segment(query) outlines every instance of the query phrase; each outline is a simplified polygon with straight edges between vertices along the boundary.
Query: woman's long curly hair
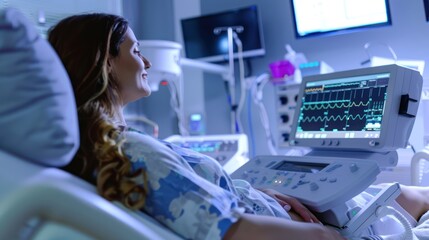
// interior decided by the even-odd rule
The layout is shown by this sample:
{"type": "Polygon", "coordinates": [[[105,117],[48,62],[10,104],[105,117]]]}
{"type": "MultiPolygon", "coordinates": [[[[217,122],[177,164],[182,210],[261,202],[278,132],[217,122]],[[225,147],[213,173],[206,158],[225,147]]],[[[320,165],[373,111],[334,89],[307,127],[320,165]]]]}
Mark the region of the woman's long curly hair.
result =
{"type": "Polygon", "coordinates": [[[96,185],[99,193],[108,200],[119,201],[128,207],[134,209],[142,207],[147,193],[145,172],[141,169],[132,173],[130,161],[120,149],[124,140],[121,133],[125,130],[113,122],[121,108],[121,100],[118,85],[113,74],[109,74],[107,70],[107,61],[109,57],[117,57],[119,53],[119,46],[124,40],[125,34],[128,29],[128,23],[124,18],[110,14],[93,13],[72,16],[64,19],[50,29],[48,40],[56,51],[63,63],[71,80],[77,104],[80,130],[80,147],[72,162],[64,169],[96,185]],[[139,184],[134,180],[138,177],[143,179],[144,184],[139,184]]]}

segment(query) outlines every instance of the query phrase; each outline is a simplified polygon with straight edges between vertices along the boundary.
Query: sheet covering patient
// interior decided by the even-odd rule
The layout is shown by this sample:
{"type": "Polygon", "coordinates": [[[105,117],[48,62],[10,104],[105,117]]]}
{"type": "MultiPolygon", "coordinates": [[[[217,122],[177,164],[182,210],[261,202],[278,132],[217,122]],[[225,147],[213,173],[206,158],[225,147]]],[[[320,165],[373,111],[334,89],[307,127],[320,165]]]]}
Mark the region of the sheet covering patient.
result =
{"type": "MultiPolygon", "coordinates": [[[[139,209],[146,212],[181,236],[187,239],[345,239],[335,231],[320,224],[319,220],[303,205],[295,199],[269,189],[257,190],[244,181],[231,179],[216,161],[204,155],[163,142],[128,127],[124,120],[123,109],[128,103],[150,95],[149,79],[146,71],[152,64],[140,53],[137,40],[126,20],[118,16],[106,14],[86,14],[68,17],[52,28],[49,34],[49,40],[61,59],[71,79],[77,103],[81,141],[80,149],[66,170],[95,184],[100,194],[110,200],[116,200],[133,209],[139,209]]],[[[404,205],[410,202],[402,195],[404,205]]]]}

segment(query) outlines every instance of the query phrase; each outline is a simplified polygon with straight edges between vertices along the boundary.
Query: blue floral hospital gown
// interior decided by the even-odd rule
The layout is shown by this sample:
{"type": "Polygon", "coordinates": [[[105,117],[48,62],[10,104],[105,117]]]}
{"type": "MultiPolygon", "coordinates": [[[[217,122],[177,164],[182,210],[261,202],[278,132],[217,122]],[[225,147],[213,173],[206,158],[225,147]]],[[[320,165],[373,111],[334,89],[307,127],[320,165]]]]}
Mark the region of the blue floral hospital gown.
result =
{"type": "Polygon", "coordinates": [[[237,221],[241,213],[245,212],[263,215],[275,216],[290,219],[289,215],[275,200],[263,193],[253,188],[246,182],[242,180],[232,180],[216,160],[188,149],[182,148],[172,144],[155,139],[147,135],[134,131],[126,131],[125,136],[126,140],[123,146],[123,151],[131,160],[133,169],[143,168],[147,173],[147,178],[149,185],[149,193],[144,206],[144,211],[186,239],[221,239],[233,223],[237,221]]]}

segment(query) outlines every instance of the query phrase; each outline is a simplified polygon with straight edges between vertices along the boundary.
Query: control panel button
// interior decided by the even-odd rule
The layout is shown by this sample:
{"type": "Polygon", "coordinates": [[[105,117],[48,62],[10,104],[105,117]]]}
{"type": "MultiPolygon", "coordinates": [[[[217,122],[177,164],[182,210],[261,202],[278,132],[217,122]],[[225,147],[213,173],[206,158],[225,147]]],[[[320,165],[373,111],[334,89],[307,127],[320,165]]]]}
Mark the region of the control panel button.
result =
{"type": "Polygon", "coordinates": [[[311,183],[310,184],[310,189],[311,191],[315,191],[319,189],[319,187],[317,183],[313,182],[311,183]]]}
{"type": "Polygon", "coordinates": [[[330,183],[334,183],[337,182],[337,178],[330,178],[329,181],[330,183]]]}
{"type": "Polygon", "coordinates": [[[303,185],[309,183],[309,181],[307,180],[298,180],[300,181],[296,184],[299,185],[303,185]]]}
{"type": "Polygon", "coordinates": [[[257,179],[257,177],[253,177],[250,179],[250,183],[253,185],[254,185],[257,179]]]}
{"type": "Polygon", "coordinates": [[[353,173],[357,171],[358,171],[359,167],[357,166],[358,165],[354,163],[349,166],[351,167],[349,167],[351,172],[353,173]]]}
{"type": "Polygon", "coordinates": [[[268,177],[264,176],[261,178],[260,184],[262,184],[266,182],[267,178],[268,177]]]}
{"type": "Polygon", "coordinates": [[[361,207],[355,206],[357,207],[355,207],[351,209],[347,212],[347,215],[350,220],[361,210],[361,207]]]}

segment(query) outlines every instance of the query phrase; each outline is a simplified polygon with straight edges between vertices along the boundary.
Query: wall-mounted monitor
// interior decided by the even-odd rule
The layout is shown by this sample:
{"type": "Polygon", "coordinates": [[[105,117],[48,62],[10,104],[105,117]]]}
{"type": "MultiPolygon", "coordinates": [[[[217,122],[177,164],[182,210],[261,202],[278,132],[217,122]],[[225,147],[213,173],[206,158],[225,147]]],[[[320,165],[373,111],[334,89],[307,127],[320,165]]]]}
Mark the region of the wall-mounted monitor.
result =
{"type": "MultiPolygon", "coordinates": [[[[243,57],[247,58],[259,56],[263,56],[265,52],[261,21],[258,10],[256,5],[246,7],[213,14],[184,19],[181,20],[185,52],[187,58],[211,62],[220,62],[228,60],[228,38],[227,31],[223,31],[218,34],[213,33],[215,28],[223,27],[242,26],[244,31],[237,34],[243,45],[243,57]]],[[[237,56],[237,46],[233,44],[234,53],[235,59],[237,56]]]]}
{"type": "Polygon", "coordinates": [[[291,5],[296,37],[300,38],[333,34],[343,33],[375,27],[391,25],[390,9],[388,0],[364,0],[360,1],[352,0],[291,0],[291,5]]]}

